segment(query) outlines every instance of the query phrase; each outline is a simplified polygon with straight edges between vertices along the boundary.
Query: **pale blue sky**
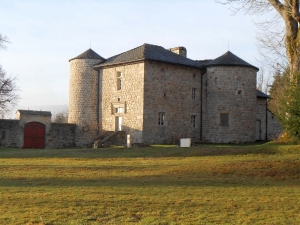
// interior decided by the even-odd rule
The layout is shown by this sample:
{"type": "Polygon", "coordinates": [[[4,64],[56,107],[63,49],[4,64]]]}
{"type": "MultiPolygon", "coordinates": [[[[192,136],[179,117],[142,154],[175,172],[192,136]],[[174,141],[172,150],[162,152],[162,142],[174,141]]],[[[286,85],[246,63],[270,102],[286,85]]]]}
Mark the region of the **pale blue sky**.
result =
{"type": "Polygon", "coordinates": [[[215,58],[225,53],[228,49],[228,41],[232,52],[253,65],[259,66],[257,49],[255,43],[255,26],[253,22],[254,17],[240,13],[233,17],[227,6],[220,5],[213,0],[133,0],[126,1],[116,0],[105,1],[101,0],[18,0],[0,0],[0,33],[9,37],[11,43],[7,45],[7,50],[0,50],[0,62],[7,73],[18,77],[18,84],[21,90],[21,99],[18,108],[25,108],[46,105],[61,105],[68,104],[69,80],[69,64],[68,60],[82,53],[90,47],[99,54],[106,58],[131,49],[146,43],[158,45],[168,48],[179,46],[187,47],[188,57],[192,59],[204,59],[215,58]]]}

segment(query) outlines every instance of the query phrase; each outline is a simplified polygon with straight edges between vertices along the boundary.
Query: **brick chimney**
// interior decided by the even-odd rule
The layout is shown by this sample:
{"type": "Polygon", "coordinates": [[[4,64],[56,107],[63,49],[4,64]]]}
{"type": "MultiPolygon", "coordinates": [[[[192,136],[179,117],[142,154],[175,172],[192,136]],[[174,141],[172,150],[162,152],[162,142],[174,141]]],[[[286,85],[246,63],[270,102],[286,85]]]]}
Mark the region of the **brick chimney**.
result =
{"type": "Polygon", "coordinates": [[[173,52],[182,56],[187,57],[187,51],[185,47],[179,46],[181,47],[176,47],[168,49],[173,52]]]}

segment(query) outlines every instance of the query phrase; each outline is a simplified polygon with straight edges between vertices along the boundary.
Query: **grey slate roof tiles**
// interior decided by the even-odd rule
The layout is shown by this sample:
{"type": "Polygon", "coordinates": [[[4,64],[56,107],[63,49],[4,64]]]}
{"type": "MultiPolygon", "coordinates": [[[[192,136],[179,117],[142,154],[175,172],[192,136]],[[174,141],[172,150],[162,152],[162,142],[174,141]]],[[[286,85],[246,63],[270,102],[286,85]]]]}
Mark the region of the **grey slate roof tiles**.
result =
{"type": "Polygon", "coordinates": [[[88,49],[88,50],[77,56],[69,60],[70,61],[74,59],[100,59],[105,60],[105,58],[104,58],[91,49],[88,49]]]}
{"type": "Polygon", "coordinates": [[[270,98],[270,96],[266,94],[259,90],[256,90],[257,96],[257,97],[266,98],[270,98]]]}
{"type": "Polygon", "coordinates": [[[186,66],[202,68],[204,67],[219,66],[238,66],[251,67],[259,71],[259,69],[243,60],[229,51],[217,58],[212,60],[211,59],[205,60],[193,60],[172,52],[171,51],[160,46],[145,43],[145,44],[130,50],[106,59],[101,56],[95,52],[91,48],[76,57],[69,60],[70,61],[74,59],[100,59],[104,61],[93,67],[95,68],[99,68],[107,66],[111,66],[120,64],[140,61],[145,60],[151,60],[169,63],[186,66]]]}
{"type": "Polygon", "coordinates": [[[196,61],[189,59],[185,57],[172,52],[160,46],[148,44],[145,44],[138,47],[125,52],[106,59],[106,61],[95,66],[96,68],[101,67],[119,64],[138,61],[143,60],[151,60],[164,62],[181,65],[195,67],[200,67],[198,63],[196,61]]]}
{"type": "Polygon", "coordinates": [[[197,62],[199,66],[204,66],[205,67],[208,63],[212,61],[212,59],[207,59],[203,60],[195,60],[195,62],[197,62]]]}
{"type": "Polygon", "coordinates": [[[226,52],[226,53],[219,57],[213,60],[208,62],[206,65],[207,66],[240,66],[251,67],[258,70],[258,68],[248,63],[240,58],[229,51],[226,52]]]}

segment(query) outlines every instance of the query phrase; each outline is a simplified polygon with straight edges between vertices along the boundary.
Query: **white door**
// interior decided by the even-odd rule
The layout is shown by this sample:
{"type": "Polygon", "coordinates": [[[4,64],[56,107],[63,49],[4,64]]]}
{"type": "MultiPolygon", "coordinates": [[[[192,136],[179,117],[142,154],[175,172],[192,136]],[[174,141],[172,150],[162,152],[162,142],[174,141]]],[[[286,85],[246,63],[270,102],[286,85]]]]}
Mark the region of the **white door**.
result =
{"type": "Polygon", "coordinates": [[[116,117],[116,131],[121,131],[122,129],[122,117],[116,117]]]}
{"type": "Polygon", "coordinates": [[[261,140],[261,121],[260,120],[256,120],[256,140],[261,140]]]}

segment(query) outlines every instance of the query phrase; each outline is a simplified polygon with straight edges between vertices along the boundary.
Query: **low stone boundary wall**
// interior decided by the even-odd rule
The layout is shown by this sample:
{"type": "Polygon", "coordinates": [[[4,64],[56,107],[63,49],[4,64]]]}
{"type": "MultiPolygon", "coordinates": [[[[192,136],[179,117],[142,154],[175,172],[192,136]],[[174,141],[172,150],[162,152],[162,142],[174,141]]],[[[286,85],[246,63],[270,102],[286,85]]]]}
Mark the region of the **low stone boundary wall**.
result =
{"type": "Polygon", "coordinates": [[[22,134],[22,130],[19,123],[19,120],[12,120],[4,119],[0,119],[0,145],[14,147],[20,147],[21,143],[20,142],[20,137],[22,134]]]}
{"type": "Polygon", "coordinates": [[[75,146],[76,126],[76,124],[60,123],[51,123],[51,137],[52,137],[49,141],[49,147],[52,148],[60,148],[71,147],[75,146]]]}

